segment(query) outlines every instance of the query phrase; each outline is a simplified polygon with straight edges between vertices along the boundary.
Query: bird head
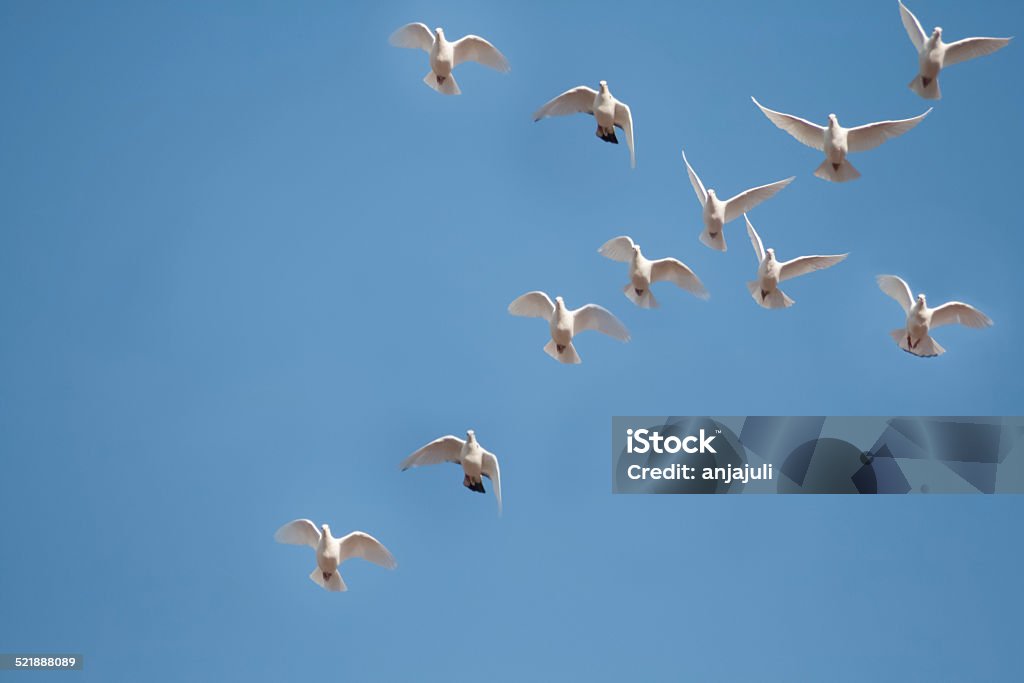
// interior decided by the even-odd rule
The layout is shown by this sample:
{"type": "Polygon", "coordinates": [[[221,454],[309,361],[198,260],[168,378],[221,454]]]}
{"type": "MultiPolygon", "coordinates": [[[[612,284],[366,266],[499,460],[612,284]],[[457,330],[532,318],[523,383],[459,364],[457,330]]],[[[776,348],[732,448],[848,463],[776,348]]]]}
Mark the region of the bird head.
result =
{"type": "Polygon", "coordinates": [[[833,126],[838,125],[838,121],[837,116],[833,113],[828,114],[828,118],[830,126],[833,126]]]}
{"type": "Polygon", "coordinates": [[[938,38],[940,38],[942,34],[942,28],[937,26],[936,26],[933,31],[933,37],[938,38]]]}
{"type": "Polygon", "coordinates": [[[471,442],[475,441],[475,432],[472,428],[466,431],[467,436],[467,440],[471,442]]]}
{"type": "Polygon", "coordinates": [[[774,260],[775,256],[775,253],[773,248],[767,248],[766,251],[766,257],[769,261],[774,260]]]}
{"type": "Polygon", "coordinates": [[[924,293],[919,293],[917,297],[917,301],[921,306],[925,306],[926,304],[926,297],[924,293]]]}
{"type": "Polygon", "coordinates": [[[322,533],[326,536],[330,536],[330,529],[329,525],[325,523],[321,525],[321,529],[322,533]]]}
{"type": "Polygon", "coordinates": [[[443,37],[444,33],[443,29],[440,27],[436,27],[434,30],[436,36],[439,37],[443,37]]]}
{"type": "Polygon", "coordinates": [[[564,302],[563,297],[559,296],[556,296],[555,299],[556,308],[559,308],[564,306],[564,302]]]}
{"type": "Polygon", "coordinates": [[[602,90],[607,90],[608,86],[607,81],[603,80],[601,80],[600,82],[599,80],[599,85],[602,90]]]}
{"type": "Polygon", "coordinates": [[[708,189],[707,188],[706,193],[709,197],[715,197],[717,192],[713,189],[708,189]]]}
{"type": "Polygon", "coordinates": [[[633,248],[633,253],[639,255],[641,250],[640,245],[636,243],[634,243],[633,248]]]}

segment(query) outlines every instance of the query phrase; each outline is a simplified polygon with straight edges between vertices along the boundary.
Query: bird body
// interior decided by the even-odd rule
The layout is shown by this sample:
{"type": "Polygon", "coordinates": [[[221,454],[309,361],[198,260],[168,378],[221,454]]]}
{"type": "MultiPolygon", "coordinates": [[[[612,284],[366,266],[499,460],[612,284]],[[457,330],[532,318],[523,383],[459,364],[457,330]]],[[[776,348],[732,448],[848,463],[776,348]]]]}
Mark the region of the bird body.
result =
{"type": "Polygon", "coordinates": [[[479,489],[478,492],[485,492],[482,485],[483,459],[483,450],[471,431],[468,436],[467,441],[463,446],[461,456],[462,465],[465,475],[464,485],[473,490],[479,489]]]}
{"type": "Polygon", "coordinates": [[[454,65],[454,49],[452,43],[445,38],[441,28],[437,28],[434,41],[429,54],[429,61],[431,68],[436,80],[443,84],[444,79],[451,76],[454,65]]]}
{"type": "MultiPolygon", "coordinates": [[[[708,242],[715,242],[721,234],[726,223],[725,216],[726,203],[718,199],[714,189],[708,191],[702,211],[702,218],[708,242]]],[[[727,250],[724,242],[724,238],[722,238],[722,251],[727,250]]]]}
{"type": "Polygon", "coordinates": [[[953,301],[934,308],[928,306],[926,296],[922,293],[914,298],[908,285],[903,279],[893,275],[881,275],[876,278],[880,289],[900,304],[906,314],[905,326],[891,331],[890,335],[900,348],[914,355],[925,357],[933,357],[945,353],[945,349],[929,335],[932,329],[945,325],[957,323],[973,328],[981,328],[990,326],[994,323],[988,316],[972,306],[961,302],[953,301]]]}
{"type": "Polygon", "coordinates": [[[581,361],[572,341],[580,332],[587,330],[596,330],[621,341],[628,342],[630,338],[625,326],[613,315],[602,307],[595,304],[589,304],[574,310],[567,308],[562,297],[556,297],[553,303],[545,292],[531,291],[519,297],[509,305],[508,311],[515,316],[542,318],[548,321],[551,340],[544,347],[544,352],[561,363],[578,365],[581,361]]]}
{"type": "Polygon", "coordinates": [[[636,249],[630,261],[629,275],[632,288],[637,296],[642,296],[645,292],[649,292],[652,280],[652,269],[653,263],[642,254],[638,245],[636,245],[636,249]]]}
{"type": "Polygon", "coordinates": [[[361,531],[356,531],[339,538],[333,538],[328,524],[322,524],[319,529],[309,519],[298,519],[280,527],[275,534],[275,540],[280,543],[309,546],[314,549],[317,566],[310,575],[310,579],[328,591],[337,592],[347,591],[347,587],[337,570],[341,564],[352,557],[359,557],[390,569],[396,568],[397,564],[389,551],[377,539],[361,531]]]}
{"type": "Polygon", "coordinates": [[[943,28],[935,27],[930,35],[926,35],[920,23],[910,10],[900,0],[899,5],[903,25],[918,54],[919,71],[907,86],[924,99],[941,99],[941,93],[938,81],[939,74],[945,67],[978,57],[991,54],[1009,44],[1011,38],[976,37],[963,39],[952,43],[946,43],[942,40],[943,28]]]}
{"type": "MultiPolygon", "coordinates": [[[[846,161],[846,157],[848,153],[848,131],[839,125],[837,117],[833,114],[829,116],[828,125],[823,137],[827,162],[831,164],[835,170],[846,161]]],[[[857,170],[851,168],[855,174],[857,170]]]]}
{"type": "Polygon", "coordinates": [[[624,295],[640,308],[655,308],[659,305],[650,289],[653,282],[668,281],[704,300],[708,298],[707,292],[700,280],[687,265],[673,258],[650,260],[644,256],[639,246],[628,236],[620,236],[608,241],[598,250],[600,254],[612,260],[629,263],[629,273],[630,281],[623,289],[624,295]]]}
{"type": "Polygon", "coordinates": [[[594,116],[598,126],[597,135],[603,139],[617,144],[617,139],[615,133],[615,120],[616,100],[611,94],[606,82],[602,81],[593,103],[594,116]]]}
{"type": "Polygon", "coordinates": [[[500,472],[497,457],[483,448],[477,439],[474,430],[467,430],[465,441],[451,434],[435,440],[422,447],[406,458],[400,465],[402,471],[417,466],[450,462],[458,464],[462,467],[464,474],[463,485],[472,491],[486,493],[481,477],[488,477],[492,481],[500,515],[502,507],[500,472]]]}
{"type": "Polygon", "coordinates": [[[912,304],[911,309],[907,311],[905,327],[892,330],[890,334],[900,347],[911,354],[926,357],[933,357],[945,353],[945,349],[929,335],[934,313],[927,305],[925,296],[921,294],[912,304]]]}
{"type": "Polygon", "coordinates": [[[907,314],[905,330],[909,338],[908,343],[915,345],[917,343],[909,340],[918,340],[928,335],[930,330],[933,312],[927,305],[925,295],[921,295],[914,303],[911,309],[907,314]]]}
{"type": "Polygon", "coordinates": [[[398,29],[391,36],[388,42],[397,47],[420,49],[428,53],[430,70],[423,80],[429,87],[443,94],[450,95],[460,95],[461,91],[453,75],[453,69],[460,64],[469,61],[477,62],[501,72],[506,72],[510,70],[507,59],[494,45],[479,36],[469,35],[455,41],[448,41],[442,28],[435,28],[433,32],[423,23],[410,23],[398,29]]]}
{"type": "MultiPolygon", "coordinates": [[[[937,28],[921,48],[918,56],[919,60],[919,72],[917,80],[921,79],[923,88],[928,88],[931,80],[936,80],[942,67],[944,55],[946,48],[941,39],[941,31],[937,28]]],[[[933,96],[928,99],[940,99],[936,82],[936,89],[933,96]]],[[[914,80],[909,87],[914,88],[914,80]]],[[[928,93],[922,95],[927,97],[928,93]]]]}
{"type": "Polygon", "coordinates": [[[774,250],[768,250],[765,257],[761,261],[758,267],[758,287],[762,293],[761,297],[763,301],[767,294],[775,291],[780,281],[781,268],[779,262],[774,256],[774,250]]]}
{"type": "MultiPolygon", "coordinates": [[[[340,544],[331,535],[328,525],[323,525],[323,531],[315,549],[315,553],[317,565],[323,575],[322,578],[328,580],[337,570],[342,561],[340,553],[340,544]]],[[[337,580],[340,581],[340,575],[337,580]]]]}
{"type": "Polygon", "coordinates": [[[574,322],[572,313],[565,305],[562,297],[556,297],[554,313],[551,317],[549,323],[551,337],[557,346],[559,354],[566,347],[571,346],[574,328],[574,322]]]}

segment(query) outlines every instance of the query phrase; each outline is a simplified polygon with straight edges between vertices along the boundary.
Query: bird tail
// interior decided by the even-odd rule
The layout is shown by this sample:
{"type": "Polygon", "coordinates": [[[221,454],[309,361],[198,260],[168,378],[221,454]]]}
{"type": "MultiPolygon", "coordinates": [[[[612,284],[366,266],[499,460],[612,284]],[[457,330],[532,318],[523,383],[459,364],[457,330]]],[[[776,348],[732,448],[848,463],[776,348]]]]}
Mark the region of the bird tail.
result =
{"type": "Polygon", "coordinates": [[[945,349],[929,335],[926,335],[922,338],[911,348],[907,338],[908,336],[905,328],[898,328],[890,332],[890,335],[901,349],[916,356],[925,357],[933,357],[941,355],[945,353],[945,349]]]}
{"type": "Polygon", "coordinates": [[[923,77],[919,74],[907,85],[911,90],[923,98],[933,100],[941,99],[941,92],[937,78],[929,79],[926,85],[923,77]]]}
{"type": "Polygon", "coordinates": [[[468,475],[465,475],[463,485],[468,489],[472,491],[482,493],[486,493],[482,483],[482,479],[476,482],[472,482],[468,475]]]}
{"type": "Polygon", "coordinates": [[[318,565],[310,575],[310,579],[326,590],[332,592],[343,592],[347,590],[347,586],[341,578],[337,570],[332,573],[329,579],[325,580],[323,577],[323,573],[318,565]]]}
{"type": "Polygon", "coordinates": [[[649,289],[646,289],[642,295],[637,295],[631,282],[622,289],[628,299],[641,308],[655,308],[659,306],[657,301],[649,289]]]}
{"type": "Polygon", "coordinates": [[[552,340],[545,345],[544,350],[547,354],[561,363],[570,364],[580,364],[581,360],[576,351],[573,344],[571,343],[563,349],[561,353],[558,352],[556,343],[552,340]]]}
{"type": "Polygon", "coordinates": [[[747,281],[747,287],[753,299],[761,306],[767,309],[772,309],[787,308],[796,303],[778,288],[764,295],[758,281],[747,281]]]}
{"type": "Polygon", "coordinates": [[[440,77],[431,70],[424,78],[423,82],[436,91],[446,95],[460,95],[461,91],[452,73],[445,77],[440,77]]]}
{"type": "Polygon", "coordinates": [[[614,127],[604,128],[598,124],[596,132],[596,136],[606,142],[614,144],[619,144],[616,136],[614,127]]]}
{"type": "Polygon", "coordinates": [[[700,235],[699,239],[704,244],[710,248],[723,252],[727,251],[727,247],[724,238],[724,233],[720,231],[713,238],[705,229],[700,235]]]}
{"type": "Polygon", "coordinates": [[[815,170],[814,175],[819,178],[833,182],[846,182],[859,178],[860,174],[846,158],[837,167],[827,159],[815,170]]]}

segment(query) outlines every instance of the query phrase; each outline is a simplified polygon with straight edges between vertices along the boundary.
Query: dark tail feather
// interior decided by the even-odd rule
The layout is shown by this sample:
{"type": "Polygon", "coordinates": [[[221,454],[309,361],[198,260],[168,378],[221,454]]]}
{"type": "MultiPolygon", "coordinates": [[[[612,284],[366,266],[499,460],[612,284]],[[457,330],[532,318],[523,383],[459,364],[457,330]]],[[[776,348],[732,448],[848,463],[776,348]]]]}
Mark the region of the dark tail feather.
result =
{"type": "Polygon", "coordinates": [[[596,133],[597,136],[604,141],[614,144],[619,144],[614,129],[615,128],[603,129],[599,126],[596,133]]]}
{"type": "Polygon", "coordinates": [[[486,492],[483,486],[482,481],[475,483],[469,481],[468,476],[464,480],[464,486],[470,490],[476,492],[482,493],[486,493],[486,492]]]}

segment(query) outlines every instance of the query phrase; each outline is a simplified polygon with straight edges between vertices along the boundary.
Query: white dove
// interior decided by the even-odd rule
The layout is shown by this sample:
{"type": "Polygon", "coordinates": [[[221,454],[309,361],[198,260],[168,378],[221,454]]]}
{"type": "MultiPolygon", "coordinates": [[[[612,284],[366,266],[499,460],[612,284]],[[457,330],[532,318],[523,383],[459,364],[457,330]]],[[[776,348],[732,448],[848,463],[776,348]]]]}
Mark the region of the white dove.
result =
{"type": "Polygon", "coordinates": [[[833,255],[817,255],[803,256],[787,261],[778,261],[772,248],[765,249],[759,236],[748,218],[744,213],[748,233],[758,261],[757,280],[748,282],[747,286],[753,299],[761,306],[768,309],[786,308],[796,303],[777,287],[779,283],[811,272],[828,268],[844,260],[849,254],[833,255]]]}
{"type": "Polygon", "coordinates": [[[353,557],[362,558],[389,569],[394,569],[397,565],[394,558],[384,545],[370,535],[360,531],[354,531],[341,538],[332,537],[329,525],[323,523],[319,530],[310,519],[297,519],[282,526],[275,532],[274,539],[281,544],[306,545],[314,549],[316,553],[317,566],[310,575],[310,579],[328,591],[337,592],[347,591],[347,587],[337,570],[340,564],[353,557]]]}
{"type": "Polygon", "coordinates": [[[563,93],[548,102],[535,112],[533,116],[535,122],[550,116],[560,116],[578,113],[594,115],[597,123],[596,136],[609,143],[618,144],[614,128],[619,127],[623,131],[630,154],[631,168],[636,167],[632,118],[630,108],[624,103],[612,96],[606,81],[602,80],[599,84],[600,90],[596,91],[586,86],[578,86],[563,93]]]}
{"type": "Polygon", "coordinates": [[[704,300],[710,297],[701,281],[688,266],[673,258],[665,258],[652,261],[643,256],[640,245],[634,243],[630,236],[619,236],[608,241],[598,250],[600,254],[612,260],[630,264],[630,282],[624,286],[623,291],[627,298],[641,308],[653,308],[659,305],[650,290],[651,284],[655,282],[668,281],[704,300]]]}
{"type": "Polygon", "coordinates": [[[915,301],[907,283],[897,275],[878,275],[877,282],[882,291],[900,304],[907,316],[905,327],[892,330],[890,334],[901,349],[917,356],[926,357],[938,356],[946,352],[930,335],[930,330],[937,327],[957,323],[973,328],[989,327],[994,323],[989,317],[970,305],[955,301],[946,303],[935,308],[928,308],[924,293],[919,294],[915,301]]]}
{"type": "Polygon", "coordinates": [[[499,463],[496,456],[482,448],[476,438],[474,430],[467,430],[466,441],[453,435],[441,437],[429,443],[407,457],[400,465],[402,472],[412,467],[449,462],[460,464],[464,472],[463,485],[472,491],[485,493],[481,477],[488,477],[492,482],[500,516],[502,505],[499,463]]]}
{"type": "Polygon", "coordinates": [[[942,27],[935,27],[931,36],[927,36],[918,20],[903,3],[899,2],[902,21],[909,38],[918,52],[919,72],[907,86],[924,99],[941,99],[941,93],[938,81],[939,71],[948,66],[993,53],[1009,44],[1011,38],[972,37],[947,44],[942,41],[942,27]]]}
{"type": "Polygon", "coordinates": [[[575,335],[586,330],[596,330],[623,342],[628,342],[630,338],[628,331],[618,319],[604,308],[595,304],[588,304],[572,311],[566,307],[562,297],[556,297],[554,304],[545,292],[533,291],[520,296],[509,305],[508,310],[512,315],[527,317],[543,318],[549,322],[551,339],[543,349],[548,355],[562,363],[569,364],[577,364],[581,361],[572,342],[575,335]]]}
{"type": "Polygon", "coordinates": [[[435,28],[433,34],[424,23],[410,23],[396,30],[390,37],[389,42],[397,47],[422,49],[428,53],[431,70],[423,79],[424,83],[440,93],[448,95],[457,95],[462,94],[452,73],[455,67],[467,61],[477,62],[501,72],[507,72],[511,69],[506,58],[497,48],[485,39],[475,35],[468,35],[451,43],[446,39],[442,28],[435,28]]]}
{"type": "Polygon", "coordinates": [[[724,201],[718,198],[714,189],[705,189],[700,179],[689,163],[683,150],[682,157],[695,193],[703,208],[704,229],[700,236],[700,241],[710,248],[724,252],[728,249],[722,232],[725,224],[737,218],[774,195],[793,181],[794,177],[750,189],[724,201]]]}
{"type": "Polygon", "coordinates": [[[827,126],[820,126],[798,117],[768,109],[752,97],[753,101],[771,122],[803,144],[825,153],[826,159],[813,173],[817,177],[834,182],[845,182],[859,178],[860,174],[846,158],[849,153],[867,151],[877,147],[887,140],[906,133],[931,112],[931,108],[919,116],[902,120],[877,122],[847,129],[840,125],[835,114],[829,114],[827,126]]]}

